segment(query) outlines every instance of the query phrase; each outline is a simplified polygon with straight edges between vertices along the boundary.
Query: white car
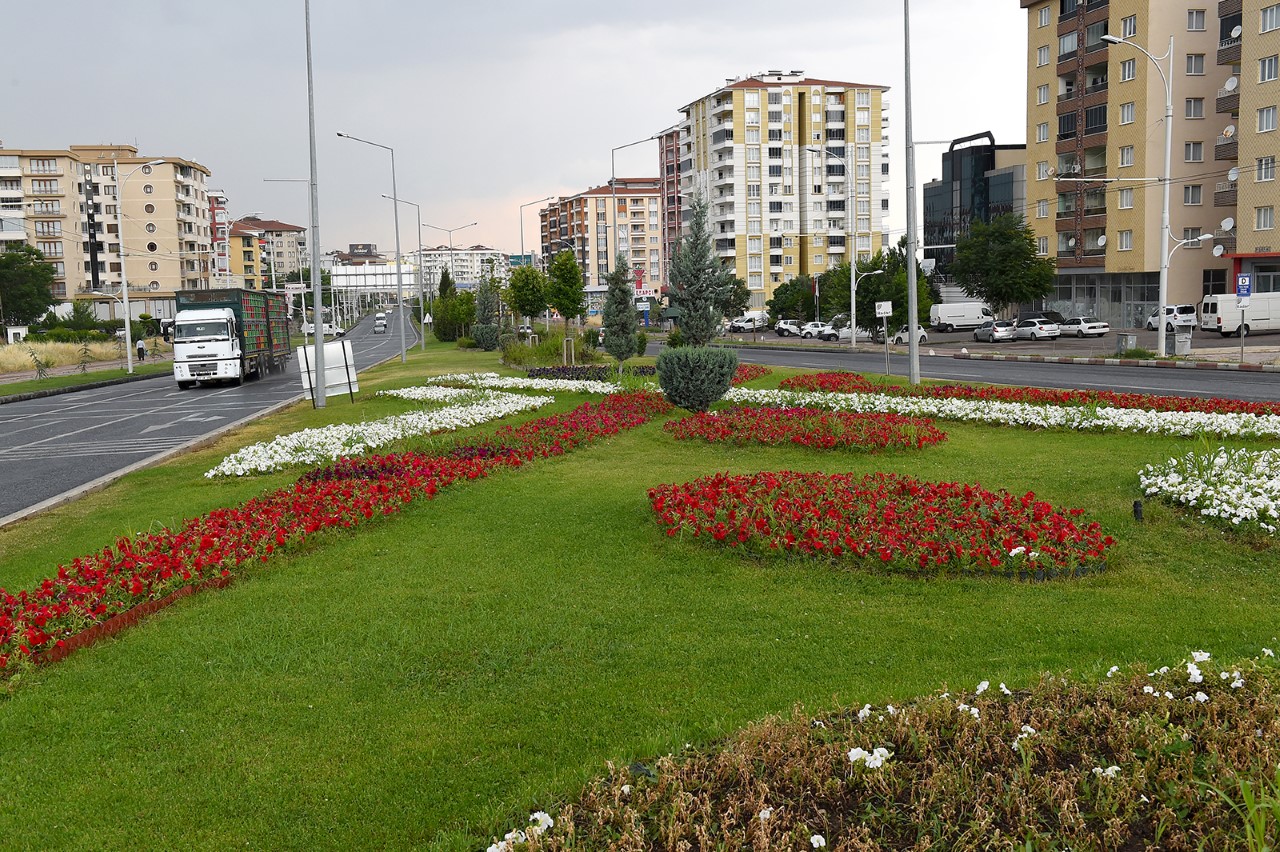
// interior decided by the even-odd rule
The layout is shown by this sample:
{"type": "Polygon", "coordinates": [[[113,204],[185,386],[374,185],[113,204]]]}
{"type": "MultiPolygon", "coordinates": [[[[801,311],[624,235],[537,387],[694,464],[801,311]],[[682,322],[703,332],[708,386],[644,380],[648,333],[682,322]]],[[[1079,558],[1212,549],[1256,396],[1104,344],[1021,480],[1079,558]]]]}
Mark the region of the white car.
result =
{"type": "MultiPolygon", "coordinates": [[[[850,342],[851,338],[851,327],[846,325],[837,330],[834,330],[821,339],[829,341],[836,341],[846,343],[850,342]]],[[[875,339],[875,333],[858,327],[857,332],[857,339],[861,341],[870,341],[875,339]]]]}
{"type": "Polygon", "coordinates": [[[774,329],[775,333],[781,337],[791,335],[800,335],[801,329],[798,323],[793,320],[781,320],[775,324],[774,329]]]}
{"type": "Polygon", "coordinates": [[[1072,316],[1058,326],[1062,335],[1073,335],[1079,338],[1090,336],[1103,336],[1110,332],[1110,325],[1095,317],[1085,316],[1072,316]]]}
{"type": "MultiPolygon", "coordinates": [[[[1197,319],[1196,306],[1188,304],[1180,304],[1178,305],[1165,305],[1165,328],[1167,332],[1174,332],[1176,327],[1192,328],[1198,324],[1197,319]]],[[[1147,330],[1156,330],[1159,311],[1157,308],[1151,312],[1145,324],[1147,330]]]]}
{"type": "Polygon", "coordinates": [[[828,323],[817,321],[812,321],[805,324],[800,330],[800,337],[807,339],[815,337],[824,339],[827,334],[835,332],[828,323]]]}
{"type": "MultiPolygon", "coordinates": [[[[908,325],[902,325],[892,339],[892,343],[896,345],[907,345],[910,340],[910,333],[908,325]]],[[[923,327],[917,327],[917,341],[921,344],[927,342],[928,338],[926,331],[923,327]]]]}
{"type": "Polygon", "coordinates": [[[1034,341],[1040,339],[1054,339],[1059,337],[1061,332],[1057,324],[1045,318],[1041,317],[1022,320],[1015,327],[1015,339],[1028,339],[1034,341]]]}

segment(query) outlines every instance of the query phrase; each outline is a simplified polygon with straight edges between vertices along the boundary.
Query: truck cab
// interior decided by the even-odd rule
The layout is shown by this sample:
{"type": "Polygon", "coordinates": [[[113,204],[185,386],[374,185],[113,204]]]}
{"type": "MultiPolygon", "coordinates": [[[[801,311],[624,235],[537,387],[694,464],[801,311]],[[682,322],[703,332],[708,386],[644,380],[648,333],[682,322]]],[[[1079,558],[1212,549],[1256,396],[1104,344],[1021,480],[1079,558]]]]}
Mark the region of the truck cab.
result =
{"type": "Polygon", "coordinates": [[[234,312],[227,307],[178,311],[173,328],[174,374],[180,388],[190,388],[200,381],[228,380],[238,385],[243,381],[241,351],[234,312]]]}

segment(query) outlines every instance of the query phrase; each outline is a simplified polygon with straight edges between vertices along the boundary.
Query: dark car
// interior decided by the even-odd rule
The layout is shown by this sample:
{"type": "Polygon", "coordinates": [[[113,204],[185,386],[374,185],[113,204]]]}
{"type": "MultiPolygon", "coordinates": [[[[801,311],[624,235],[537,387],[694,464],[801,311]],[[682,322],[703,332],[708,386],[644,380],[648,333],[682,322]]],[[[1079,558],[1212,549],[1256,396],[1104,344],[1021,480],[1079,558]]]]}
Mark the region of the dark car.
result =
{"type": "Polygon", "coordinates": [[[1066,322],[1066,318],[1059,312],[1051,310],[1025,310],[1018,313],[1018,322],[1020,323],[1025,320],[1036,318],[1044,318],[1060,326],[1066,322]]]}

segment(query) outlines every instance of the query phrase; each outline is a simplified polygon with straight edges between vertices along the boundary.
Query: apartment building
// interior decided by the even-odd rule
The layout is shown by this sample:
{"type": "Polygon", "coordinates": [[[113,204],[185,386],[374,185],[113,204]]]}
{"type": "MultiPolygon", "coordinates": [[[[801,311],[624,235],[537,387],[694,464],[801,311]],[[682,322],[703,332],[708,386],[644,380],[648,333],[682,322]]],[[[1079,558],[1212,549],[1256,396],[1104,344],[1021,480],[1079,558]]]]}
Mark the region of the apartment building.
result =
{"type": "Polygon", "coordinates": [[[225,275],[215,280],[214,287],[238,287],[248,289],[262,289],[263,259],[265,252],[265,243],[263,233],[244,220],[230,222],[227,241],[228,265],[225,275]]]}
{"type": "Polygon", "coordinates": [[[697,192],[708,199],[715,252],[750,287],[753,308],[761,308],[777,286],[803,273],[815,276],[854,259],[867,259],[884,247],[888,200],[889,160],[886,86],[808,78],[803,71],[770,71],[726,82],[724,86],[684,106],[676,129],[662,135],[661,166],[665,171],[672,141],[676,143],[678,194],[665,193],[667,213],[697,192]]]}
{"type": "Polygon", "coordinates": [[[91,299],[101,317],[120,317],[121,313],[121,255],[125,260],[131,313],[170,317],[174,314],[173,292],[182,288],[208,288],[210,279],[211,237],[207,183],[209,169],[195,162],[177,157],[143,157],[129,145],[74,145],[64,150],[0,150],[0,243],[22,241],[41,249],[55,270],[55,294],[59,299],[91,299]]]}
{"type": "Polygon", "coordinates": [[[1280,52],[1280,5],[1248,0],[1173,2],[1164,0],[1020,0],[1028,15],[1028,217],[1036,231],[1040,254],[1058,258],[1057,288],[1045,305],[1065,313],[1093,313],[1120,327],[1140,327],[1159,301],[1165,102],[1169,91],[1173,101],[1168,303],[1198,303],[1204,294],[1232,291],[1235,272],[1265,272],[1272,244],[1276,192],[1274,178],[1276,108],[1280,101],[1275,58],[1280,52]],[[1134,45],[1160,57],[1173,40],[1169,90],[1155,64],[1134,45]],[[1103,36],[1124,38],[1133,44],[1114,44],[1103,36]],[[1215,235],[1212,243],[1195,240],[1206,232],[1215,235]]]}
{"type": "Polygon", "coordinates": [[[968,236],[974,223],[989,223],[997,216],[1008,214],[1026,218],[1026,146],[1019,144],[998,145],[990,131],[955,139],[941,158],[941,177],[923,184],[924,265],[927,271],[932,265],[931,280],[940,286],[943,301],[963,301],[966,297],[962,289],[955,285],[950,270],[958,240],[968,236]]]}
{"type": "Polygon", "coordinates": [[[602,310],[607,288],[605,278],[619,251],[627,257],[634,279],[643,284],[637,290],[656,293],[661,288],[667,265],[660,209],[660,178],[614,178],[611,185],[597,186],[575,195],[561,197],[540,210],[541,252],[548,262],[558,253],[568,249],[573,251],[584,274],[588,315],[593,315],[602,310]]]}
{"type": "Polygon", "coordinates": [[[237,220],[241,224],[260,233],[263,253],[260,259],[261,286],[267,288],[283,283],[283,278],[292,273],[296,273],[309,264],[305,227],[251,215],[237,220]]]}

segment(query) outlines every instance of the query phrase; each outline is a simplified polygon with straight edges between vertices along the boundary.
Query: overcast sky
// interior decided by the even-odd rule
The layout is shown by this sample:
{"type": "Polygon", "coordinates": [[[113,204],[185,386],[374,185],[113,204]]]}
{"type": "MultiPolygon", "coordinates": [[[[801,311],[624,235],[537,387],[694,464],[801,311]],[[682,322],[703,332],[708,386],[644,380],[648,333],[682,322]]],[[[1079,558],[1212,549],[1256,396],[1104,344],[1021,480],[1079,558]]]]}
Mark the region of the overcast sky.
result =
{"type": "MultiPolygon", "coordinates": [[[[365,241],[393,251],[390,169],[386,151],[336,137],[337,130],[395,147],[399,197],[421,204],[423,221],[446,229],[479,222],[454,234],[455,246],[482,243],[513,253],[520,250],[520,203],[608,183],[611,148],[648,137],[678,122],[678,108],[717,89],[727,79],[772,69],[799,69],[816,78],[889,85],[892,149],[891,228],[905,228],[903,3],[875,0],[792,5],[771,0],[623,3],[576,0],[446,3],[439,0],[312,0],[321,244],[327,250],[365,241]]],[[[0,141],[8,148],[64,148],[71,144],[130,143],[146,156],[182,156],[211,169],[210,188],[227,191],[233,215],[251,211],[306,226],[309,211],[306,184],[264,184],[263,178],[306,178],[309,171],[303,0],[224,0],[218,3],[68,0],[49,8],[37,3],[7,4],[3,17],[9,39],[0,100],[0,141]]],[[[917,141],[950,139],[990,129],[1001,144],[1025,142],[1025,13],[1014,0],[912,0],[913,125],[917,141]]],[[[656,142],[617,152],[618,176],[657,175],[656,142]]],[[[942,146],[921,146],[916,159],[919,185],[939,175],[942,146]]],[[[403,250],[417,246],[413,207],[400,207],[403,250]]],[[[537,249],[537,205],[528,206],[524,220],[525,250],[537,249]]],[[[423,244],[445,244],[447,234],[424,227],[423,244]]]]}

